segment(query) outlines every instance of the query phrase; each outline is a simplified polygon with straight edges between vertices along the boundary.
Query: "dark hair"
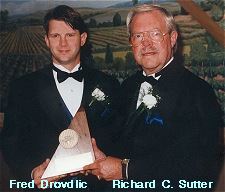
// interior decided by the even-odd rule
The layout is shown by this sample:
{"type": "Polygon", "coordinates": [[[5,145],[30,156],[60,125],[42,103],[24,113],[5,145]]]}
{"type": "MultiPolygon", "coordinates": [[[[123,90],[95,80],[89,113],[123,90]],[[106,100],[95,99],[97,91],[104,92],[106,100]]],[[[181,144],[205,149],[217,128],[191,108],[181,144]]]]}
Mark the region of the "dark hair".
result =
{"type": "Polygon", "coordinates": [[[55,19],[53,20],[58,20],[63,21],[68,24],[71,28],[78,30],[80,33],[81,34],[84,32],[88,32],[87,26],[86,25],[80,14],[72,8],[68,6],[64,5],[60,5],[52,9],[48,12],[47,13],[44,18],[44,22],[43,26],[45,30],[46,34],[48,34],[49,28],[49,21],[55,19]]]}
{"type": "MultiPolygon", "coordinates": [[[[49,31],[49,24],[50,20],[56,20],[63,21],[68,24],[71,28],[75,30],[75,29],[79,31],[80,33],[81,34],[85,32],[88,34],[88,28],[87,27],[84,21],[79,13],[72,8],[66,5],[60,5],[48,11],[44,18],[44,22],[43,26],[46,33],[47,35],[49,31]]],[[[81,48],[81,62],[88,64],[86,65],[91,65],[92,61],[93,63],[92,50],[92,46],[90,42],[89,41],[89,35],[88,35],[86,41],[86,42],[81,48]]]]}

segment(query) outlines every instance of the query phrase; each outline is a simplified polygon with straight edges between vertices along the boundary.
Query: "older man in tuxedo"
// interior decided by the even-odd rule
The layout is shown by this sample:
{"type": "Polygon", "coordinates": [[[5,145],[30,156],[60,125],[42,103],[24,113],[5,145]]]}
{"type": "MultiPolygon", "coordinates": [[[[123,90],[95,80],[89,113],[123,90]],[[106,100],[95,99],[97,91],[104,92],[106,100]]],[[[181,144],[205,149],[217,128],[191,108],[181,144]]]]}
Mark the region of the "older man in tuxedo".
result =
{"type": "MultiPolygon", "coordinates": [[[[174,56],[178,34],[173,16],[166,9],[153,5],[141,5],[136,7],[128,14],[127,23],[129,39],[136,62],[142,69],[124,81],[122,85],[123,92],[122,97],[121,113],[125,117],[123,125],[124,131],[122,138],[125,147],[120,158],[107,156],[102,153],[102,157],[94,163],[85,167],[85,169],[92,169],[92,173],[101,177],[107,180],[126,179],[139,181],[150,180],[156,180],[156,188],[152,191],[159,191],[165,187],[174,188],[170,191],[180,191],[183,186],[186,191],[208,190],[211,191],[216,182],[216,177],[220,168],[221,156],[220,135],[223,125],[222,113],[213,90],[205,81],[199,78],[183,67],[178,59],[174,56]],[[191,182],[195,181],[206,182],[212,182],[213,184],[204,188],[195,188],[191,182]],[[179,180],[185,179],[188,183],[179,187],[179,180]],[[167,185],[161,186],[162,180],[168,180],[167,185]]],[[[95,152],[100,152],[96,147],[95,152]]]]}
{"type": "MultiPolygon", "coordinates": [[[[35,183],[39,184],[40,178],[47,166],[49,161],[45,161],[46,158],[51,158],[55,151],[59,143],[58,138],[60,133],[68,127],[80,106],[84,107],[87,115],[88,123],[90,128],[91,136],[97,139],[100,147],[107,151],[113,149],[111,144],[113,133],[116,130],[111,127],[115,121],[118,102],[117,95],[119,89],[119,85],[118,81],[107,75],[101,72],[88,68],[87,61],[91,61],[87,57],[89,52],[84,48],[87,43],[88,33],[87,28],[79,13],[72,8],[64,5],[60,5],[47,13],[44,19],[44,28],[46,32],[45,41],[52,55],[52,64],[43,69],[27,75],[15,81],[11,84],[7,109],[5,115],[4,127],[1,136],[1,141],[3,153],[5,159],[11,169],[20,181],[29,180],[32,170],[35,183]],[[93,93],[96,88],[102,92],[107,100],[103,101],[96,101],[93,95],[93,93]]],[[[49,181],[60,179],[58,178],[49,178],[49,181]]]]}

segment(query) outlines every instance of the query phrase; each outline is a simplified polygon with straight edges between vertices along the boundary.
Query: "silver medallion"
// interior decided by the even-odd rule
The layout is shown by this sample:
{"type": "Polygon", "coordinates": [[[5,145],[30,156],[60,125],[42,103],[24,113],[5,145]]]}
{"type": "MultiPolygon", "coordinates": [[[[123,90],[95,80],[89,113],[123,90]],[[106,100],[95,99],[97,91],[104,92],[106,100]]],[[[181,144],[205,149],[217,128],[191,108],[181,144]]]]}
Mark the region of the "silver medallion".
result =
{"type": "Polygon", "coordinates": [[[72,129],[67,129],[63,131],[62,131],[59,136],[59,142],[62,147],[67,149],[69,148],[73,148],[78,142],[79,136],[77,132],[72,129]]]}

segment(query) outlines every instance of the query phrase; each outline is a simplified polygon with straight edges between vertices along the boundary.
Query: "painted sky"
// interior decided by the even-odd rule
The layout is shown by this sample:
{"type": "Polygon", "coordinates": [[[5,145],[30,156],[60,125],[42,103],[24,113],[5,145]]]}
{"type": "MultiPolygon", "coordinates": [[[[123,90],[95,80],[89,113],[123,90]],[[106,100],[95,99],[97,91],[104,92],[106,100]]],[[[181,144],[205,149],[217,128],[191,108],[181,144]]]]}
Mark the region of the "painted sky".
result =
{"type": "Polygon", "coordinates": [[[15,15],[32,13],[37,11],[49,9],[55,6],[62,4],[64,4],[75,7],[82,7],[101,8],[108,7],[114,5],[118,3],[130,1],[128,0],[80,0],[61,1],[49,0],[12,0],[4,1],[6,0],[1,0],[0,3],[0,9],[2,10],[6,9],[8,10],[10,15],[15,15]]]}

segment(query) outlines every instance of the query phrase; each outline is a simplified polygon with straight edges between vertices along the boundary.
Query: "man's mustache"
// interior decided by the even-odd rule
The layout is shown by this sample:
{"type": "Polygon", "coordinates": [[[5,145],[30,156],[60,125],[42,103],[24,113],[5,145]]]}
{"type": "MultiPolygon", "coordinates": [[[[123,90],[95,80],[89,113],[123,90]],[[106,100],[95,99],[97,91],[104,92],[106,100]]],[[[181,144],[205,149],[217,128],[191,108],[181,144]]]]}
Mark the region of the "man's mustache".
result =
{"type": "Polygon", "coordinates": [[[147,47],[143,47],[140,52],[141,55],[146,54],[155,54],[159,52],[157,48],[156,47],[152,47],[146,46],[147,47]]]}

